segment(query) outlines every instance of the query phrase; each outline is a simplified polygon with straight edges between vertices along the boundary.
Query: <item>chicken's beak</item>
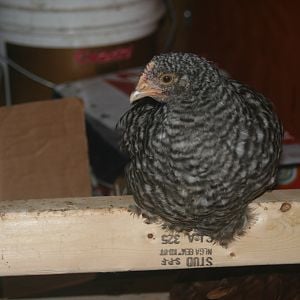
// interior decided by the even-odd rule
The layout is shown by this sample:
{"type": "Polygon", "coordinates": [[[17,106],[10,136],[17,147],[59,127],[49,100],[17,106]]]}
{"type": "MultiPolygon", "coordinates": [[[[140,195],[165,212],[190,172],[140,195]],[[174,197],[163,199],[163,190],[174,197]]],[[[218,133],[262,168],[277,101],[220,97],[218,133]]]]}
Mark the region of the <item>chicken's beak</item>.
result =
{"type": "Polygon", "coordinates": [[[142,75],[134,91],[131,93],[130,98],[130,103],[132,103],[142,98],[146,97],[150,97],[156,99],[160,97],[162,95],[160,90],[157,88],[151,86],[144,77],[142,75]]]}

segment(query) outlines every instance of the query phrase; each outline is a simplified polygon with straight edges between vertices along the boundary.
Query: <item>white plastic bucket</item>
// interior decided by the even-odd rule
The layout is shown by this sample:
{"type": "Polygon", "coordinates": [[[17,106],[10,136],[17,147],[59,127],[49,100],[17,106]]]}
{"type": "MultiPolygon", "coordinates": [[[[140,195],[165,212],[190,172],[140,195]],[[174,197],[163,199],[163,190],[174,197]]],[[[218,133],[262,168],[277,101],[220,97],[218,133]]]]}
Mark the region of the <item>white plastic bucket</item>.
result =
{"type": "Polygon", "coordinates": [[[102,46],[122,43],[135,40],[146,36],[150,34],[156,29],[158,21],[164,12],[164,5],[161,0],[0,0],[0,33],[3,39],[13,44],[50,48],[66,48],[102,46]]]}
{"type": "MultiPolygon", "coordinates": [[[[0,49],[1,54],[7,56],[28,70],[42,77],[55,83],[61,83],[93,76],[102,73],[145,64],[155,51],[155,32],[158,26],[158,22],[164,13],[165,7],[163,0],[0,0],[0,42],[2,42],[0,49]]],[[[11,96],[13,103],[46,99],[50,97],[52,92],[47,88],[36,83],[15,71],[10,69],[10,84],[11,96]]]]}

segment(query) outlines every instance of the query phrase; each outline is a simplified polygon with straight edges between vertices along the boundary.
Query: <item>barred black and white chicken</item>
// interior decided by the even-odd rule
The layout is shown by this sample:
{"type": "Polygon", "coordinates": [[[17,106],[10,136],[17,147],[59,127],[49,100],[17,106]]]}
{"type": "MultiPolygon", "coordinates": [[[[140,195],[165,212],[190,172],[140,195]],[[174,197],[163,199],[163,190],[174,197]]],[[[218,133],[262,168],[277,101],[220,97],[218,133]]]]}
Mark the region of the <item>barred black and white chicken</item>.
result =
{"type": "Polygon", "coordinates": [[[282,127],[270,103],[265,97],[246,86],[228,77],[209,61],[194,54],[184,53],[167,53],[155,57],[149,62],[140,78],[135,91],[131,95],[130,100],[132,104],[130,109],[121,119],[118,126],[122,133],[121,149],[131,158],[126,168],[126,174],[128,185],[134,197],[137,207],[136,211],[143,214],[151,222],[162,222],[164,227],[177,231],[195,231],[225,245],[237,235],[241,235],[252,217],[247,204],[274,186],[281,152],[282,134],[282,127]]]}

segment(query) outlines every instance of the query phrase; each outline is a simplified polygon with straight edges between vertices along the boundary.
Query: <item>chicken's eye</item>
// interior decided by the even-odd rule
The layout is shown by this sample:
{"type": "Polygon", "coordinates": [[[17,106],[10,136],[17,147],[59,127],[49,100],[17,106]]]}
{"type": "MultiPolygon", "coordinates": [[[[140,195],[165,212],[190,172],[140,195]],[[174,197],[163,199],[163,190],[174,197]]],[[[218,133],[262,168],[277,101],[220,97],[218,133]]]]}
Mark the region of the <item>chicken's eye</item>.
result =
{"type": "Polygon", "coordinates": [[[160,82],[165,85],[168,85],[173,83],[174,79],[174,74],[162,74],[160,77],[160,82]]]}

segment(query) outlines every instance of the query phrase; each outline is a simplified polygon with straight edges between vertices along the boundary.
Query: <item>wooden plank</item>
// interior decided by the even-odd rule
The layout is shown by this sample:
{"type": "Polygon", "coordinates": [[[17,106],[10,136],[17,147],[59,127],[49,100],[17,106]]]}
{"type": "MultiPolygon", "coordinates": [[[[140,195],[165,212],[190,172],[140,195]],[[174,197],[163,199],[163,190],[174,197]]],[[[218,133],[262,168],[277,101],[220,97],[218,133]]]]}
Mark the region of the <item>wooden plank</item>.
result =
{"type": "Polygon", "coordinates": [[[257,215],[257,220],[245,236],[234,242],[226,249],[211,243],[208,238],[195,235],[172,234],[163,230],[156,224],[147,225],[139,218],[131,216],[127,209],[129,204],[133,201],[131,196],[58,199],[4,201],[0,202],[0,276],[35,274],[50,274],[67,273],[165,269],[204,267],[212,267],[300,263],[300,190],[281,190],[267,193],[250,205],[257,215]]]}

